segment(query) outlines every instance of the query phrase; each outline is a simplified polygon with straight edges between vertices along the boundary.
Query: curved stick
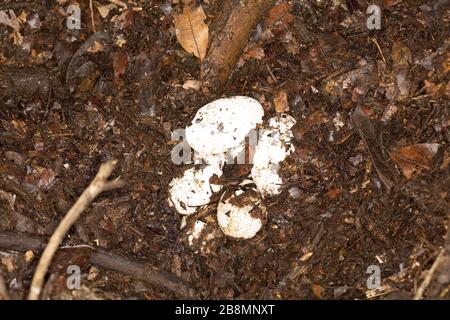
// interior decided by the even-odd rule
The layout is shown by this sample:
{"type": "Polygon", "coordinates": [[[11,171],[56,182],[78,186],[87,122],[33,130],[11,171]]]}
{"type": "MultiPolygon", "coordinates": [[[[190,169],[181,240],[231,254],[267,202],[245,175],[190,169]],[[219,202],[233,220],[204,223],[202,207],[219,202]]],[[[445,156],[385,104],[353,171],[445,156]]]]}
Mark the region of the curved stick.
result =
{"type": "Polygon", "coordinates": [[[98,195],[104,191],[110,190],[122,187],[124,183],[118,180],[112,181],[107,180],[114,168],[117,162],[116,160],[111,160],[101,165],[100,169],[90,185],[86,188],[82,194],[65,216],[56,229],[50,239],[40,259],[33,277],[28,297],[29,300],[38,300],[41,292],[44,281],[44,278],[53,257],[67,232],[77,220],[81,214],[87,207],[98,195]]]}

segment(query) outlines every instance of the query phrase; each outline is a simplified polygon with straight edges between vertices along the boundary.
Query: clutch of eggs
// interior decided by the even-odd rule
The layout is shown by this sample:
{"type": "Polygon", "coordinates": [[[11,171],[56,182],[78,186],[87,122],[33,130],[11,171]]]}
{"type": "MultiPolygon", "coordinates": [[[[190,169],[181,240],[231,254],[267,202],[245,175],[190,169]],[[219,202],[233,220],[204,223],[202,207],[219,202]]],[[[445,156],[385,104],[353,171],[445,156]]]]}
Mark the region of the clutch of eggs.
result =
{"type": "MultiPolygon", "coordinates": [[[[216,239],[224,234],[232,239],[249,239],[255,236],[262,228],[267,218],[267,212],[262,200],[262,196],[273,196],[281,193],[283,181],[279,174],[280,164],[294,149],[291,141],[293,137],[291,130],[296,121],[292,116],[280,113],[268,120],[259,132],[252,160],[251,180],[246,180],[239,185],[230,188],[222,195],[218,204],[216,220],[198,220],[186,227],[185,232],[188,244],[203,254],[211,252],[216,239]]],[[[214,101],[199,109],[194,118],[191,125],[186,128],[186,139],[197,155],[205,161],[206,165],[188,168],[181,176],[173,179],[169,186],[169,204],[185,217],[194,214],[202,207],[210,203],[212,195],[222,190],[223,186],[211,182],[214,176],[221,177],[225,161],[236,156],[245,149],[246,138],[250,131],[262,124],[264,110],[258,101],[248,97],[237,96],[214,101]]]]}

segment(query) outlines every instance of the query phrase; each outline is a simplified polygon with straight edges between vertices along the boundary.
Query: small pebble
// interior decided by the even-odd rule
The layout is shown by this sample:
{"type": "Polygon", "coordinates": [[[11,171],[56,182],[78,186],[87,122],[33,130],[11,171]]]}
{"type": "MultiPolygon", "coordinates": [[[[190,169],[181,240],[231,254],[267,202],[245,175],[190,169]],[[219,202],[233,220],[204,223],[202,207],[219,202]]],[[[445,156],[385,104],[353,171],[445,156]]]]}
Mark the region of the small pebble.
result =
{"type": "Polygon", "coordinates": [[[350,157],[349,160],[354,166],[358,166],[363,160],[363,157],[360,155],[358,155],[354,157],[350,157]]]}
{"type": "Polygon", "coordinates": [[[299,198],[300,194],[300,189],[297,187],[293,187],[291,188],[290,188],[288,192],[289,192],[289,196],[293,199],[295,199],[299,198]]]}

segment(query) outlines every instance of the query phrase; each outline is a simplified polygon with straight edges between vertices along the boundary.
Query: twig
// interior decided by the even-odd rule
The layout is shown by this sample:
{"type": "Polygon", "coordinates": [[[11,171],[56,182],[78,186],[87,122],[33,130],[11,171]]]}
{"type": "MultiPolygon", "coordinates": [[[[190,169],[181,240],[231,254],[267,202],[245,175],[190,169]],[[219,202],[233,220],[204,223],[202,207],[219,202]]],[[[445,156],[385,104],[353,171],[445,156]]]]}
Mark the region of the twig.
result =
{"type": "MultiPolygon", "coordinates": [[[[150,264],[131,260],[127,258],[115,255],[105,250],[90,246],[82,245],[68,247],[63,247],[58,250],[78,250],[82,247],[89,256],[89,264],[108,270],[124,273],[149,284],[169,291],[180,298],[188,298],[192,299],[196,297],[194,289],[185,281],[179,277],[166,271],[160,269],[150,264]]],[[[0,250],[25,251],[31,250],[36,251],[42,250],[45,246],[45,242],[37,236],[31,236],[14,232],[0,232],[0,250]]]]}
{"type": "Polygon", "coordinates": [[[92,254],[89,261],[93,264],[100,267],[113,270],[130,275],[137,279],[148,282],[159,287],[165,288],[174,293],[178,296],[184,298],[194,298],[195,296],[194,290],[187,285],[181,278],[173,274],[155,267],[147,263],[133,262],[126,258],[117,256],[100,249],[96,249],[98,250],[92,254]]]}
{"type": "Polygon", "coordinates": [[[270,68],[270,66],[266,64],[266,67],[269,73],[269,74],[276,85],[277,81],[277,80],[272,71],[270,68]]]}
{"type": "Polygon", "coordinates": [[[380,46],[377,40],[376,39],[376,38],[371,37],[370,39],[376,46],[381,56],[384,63],[386,63],[386,61],[380,46]]]}
{"type": "Polygon", "coordinates": [[[415,296],[414,295],[414,300],[421,300],[425,291],[428,287],[431,281],[436,270],[440,264],[445,252],[445,248],[442,248],[439,253],[431,268],[429,269],[425,278],[417,290],[415,296]]]}
{"type": "Polygon", "coordinates": [[[127,9],[127,4],[119,0],[107,0],[111,3],[121,7],[125,9],[127,9]]]}
{"type": "Polygon", "coordinates": [[[81,214],[87,207],[98,195],[104,191],[122,187],[124,183],[118,180],[112,181],[107,180],[118,161],[112,160],[101,165],[101,166],[97,174],[89,186],[85,190],[66,215],[54,232],[49,241],[41,257],[35,272],[31,285],[28,297],[29,300],[38,300],[41,292],[45,275],[53,257],[67,232],[77,220],[81,214]]]}
{"type": "Polygon", "coordinates": [[[6,283],[1,273],[0,275],[0,300],[10,300],[10,298],[6,284],[6,283]]]}
{"type": "Polygon", "coordinates": [[[91,16],[91,22],[93,30],[93,33],[96,33],[96,31],[94,17],[93,3],[92,0],[89,0],[89,4],[91,16]]]}

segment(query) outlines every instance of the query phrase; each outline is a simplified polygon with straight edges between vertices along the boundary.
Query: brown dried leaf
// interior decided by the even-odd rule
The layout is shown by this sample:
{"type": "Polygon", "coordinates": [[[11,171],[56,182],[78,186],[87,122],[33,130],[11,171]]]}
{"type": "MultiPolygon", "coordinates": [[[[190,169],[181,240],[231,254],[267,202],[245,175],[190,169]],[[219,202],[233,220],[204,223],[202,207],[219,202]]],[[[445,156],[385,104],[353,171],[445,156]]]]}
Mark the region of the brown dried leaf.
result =
{"type": "Polygon", "coordinates": [[[304,262],[309,260],[312,256],[315,253],[311,252],[307,252],[307,253],[303,255],[300,259],[300,261],[304,262]]]}
{"type": "Polygon", "coordinates": [[[308,117],[305,121],[300,121],[296,123],[292,129],[294,136],[297,141],[301,141],[304,135],[316,126],[329,122],[325,114],[319,111],[315,111],[310,115],[308,117]]]}
{"type": "Polygon", "coordinates": [[[340,195],[341,195],[342,191],[341,189],[336,187],[332,187],[325,195],[329,198],[333,200],[337,199],[340,195]]]}
{"type": "Polygon", "coordinates": [[[120,29],[128,29],[134,25],[135,12],[132,10],[125,10],[116,18],[115,23],[116,27],[120,29]]]}
{"type": "Polygon", "coordinates": [[[447,91],[446,85],[447,84],[443,83],[436,84],[428,80],[424,80],[425,87],[427,94],[431,96],[434,99],[438,98],[446,94],[446,89],[447,91]]]}
{"type": "Polygon", "coordinates": [[[276,94],[274,101],[275,109],[277,113],[282,113],[288,111],[289,111],[288,101],[288,97],[286,91],[282,90],[279,90],[276,94]]]}
{"type": "Polygon", "coordinates": [[[205,57],[208,44],[209,32],[208,26],[204,22],[206,16],[202,6],[195,7],[193,6],[185,6],[182,13],[174,16],[174,21],[176,36],[182,47],[188,52],[194,54],[202,63],[205,57]]]}
{"type": "Polygon", "coordinates": [[[323,297],[323,293],[325,290],[322,286],[315,284],[313,284],[311,285],[313,293],[318,299],[322,299],[323,297]]]}
{"type": "Polygon", "coordinates": [[[272,29],[281,30],[287,28],[288,25],[293,22],[294,16],[289,12],[291,5],[287,3],[282,3],[275,6],[269,11],[268,16],[266,20],[266,24],[267,28],[272,29]]]}
{"type": "Polygon", "coordinates": [[[186,81],[185,81],[183,85],[182,84],[183,89],[187,90],[192,89],[197,91],[198,90],[199,90],[202,84],[202,82],[198,80],[188,80],[186,81]]]}
{"type": "Polygon", "coordinates": [[[412,63],[412,54],[410,49],[404,45],[399,41],[395,41],[392,47],[391,55],[394,66],[396,68],[407,66],[412,63]]]}
{"type": "Polygon", "coordinates": [[[13,10],[8,10],[8,12],[4,11],[0,11],[0,24],[2,24],[8,26],[12,28],[17,32],[19,32],[20,28],[20,22],[18,18],[16,16],[13,10]]]}
{"type": "Polygon", "coordinates": [[[95,42],[91,43],[89,47],[88,46],[86,52],[93,53],[95,53],[100,52],[104,50],[104,47],[102,43],[98,41],[93,41],[95,42]]]}
{"type": "Polygon", "coordinates": [[[110,3],[111,4],[97,6],[97,10],[98,10],[100,15],[102,18],[106,18],[111,10],[115,9],[118,7],[114,4],[110,3]]]}
{"type": "Polygon", "coordinates": [[[236,65],[237,69],[243,66],[247,60],[253,59],[260,60],[265,57],[265,53],[263,48],[259,45],[257,44],[253,44],[255,45],[248,46],[245,50],[244,52],[239,59],[239,60],[236,65]]]}
{"type": "Polygon", "coordinates": [[[126,54],[122,53],[117,53],[113,55],[113,66],[115,77],[119,77],[124,75],[127,69],[128,63],[128,58],[126,54]]]}
{"type": "Polygon", "coordinates": [[[404,175],[408,179],[410,179],[415,171],[421,171],[421,169],[430,170],[433,158],[434,158],[440,145],[436,143],[424,143],[422,144],[417,144],[405,147],[390,154],[392,158],[401,169],[404,175]]]}
{"type": "Polygon", "coordinates": [[[0,198],[1,200],[5,200],[9,205],[12,211],[13,209],[14,211],[14,206],[16,198],[16,195],[15,195],[11,193],[5,192],[7,191],[0,190],[0,198]]]}

